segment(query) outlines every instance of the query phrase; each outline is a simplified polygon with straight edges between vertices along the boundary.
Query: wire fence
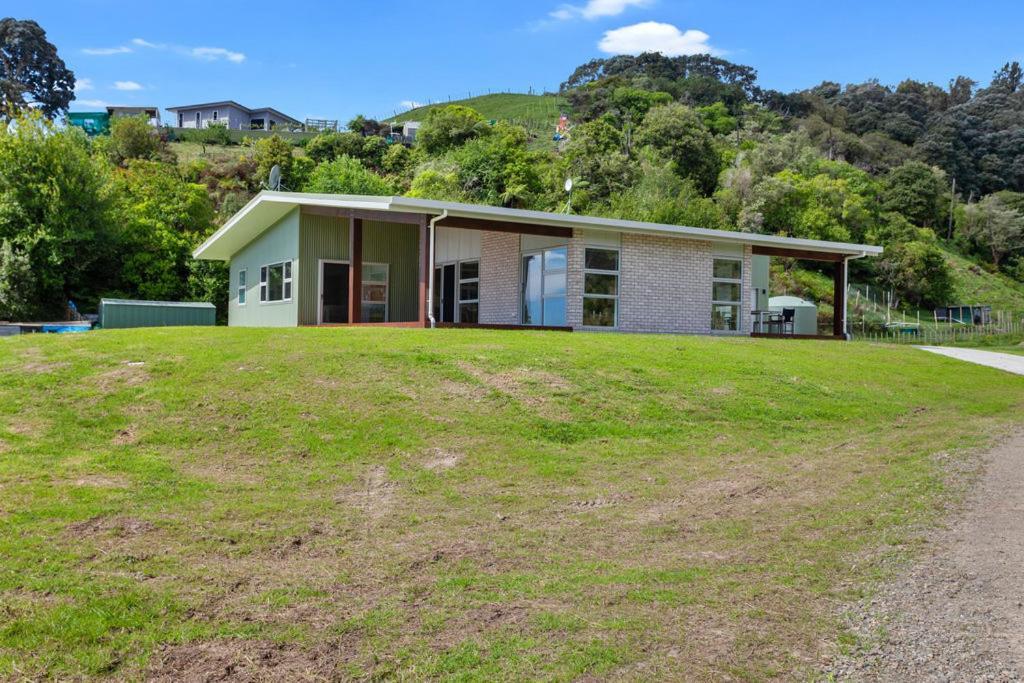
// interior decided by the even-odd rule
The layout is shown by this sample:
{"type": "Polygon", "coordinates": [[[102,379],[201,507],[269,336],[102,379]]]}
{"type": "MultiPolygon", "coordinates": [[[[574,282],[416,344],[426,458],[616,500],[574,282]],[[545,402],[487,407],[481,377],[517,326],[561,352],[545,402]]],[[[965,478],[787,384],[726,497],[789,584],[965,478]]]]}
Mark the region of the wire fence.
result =
{"type": "Polygon", "coordinates": [[[861,341],[922,345],[944,345],[977,342],[998,337],[1016,337],[1024,335],[1024,322],[1007,320],[1002,322],[982,325],[941,325],[896,328],[879,331],[865,331],[851,330],[853,339],[861,341]]]}

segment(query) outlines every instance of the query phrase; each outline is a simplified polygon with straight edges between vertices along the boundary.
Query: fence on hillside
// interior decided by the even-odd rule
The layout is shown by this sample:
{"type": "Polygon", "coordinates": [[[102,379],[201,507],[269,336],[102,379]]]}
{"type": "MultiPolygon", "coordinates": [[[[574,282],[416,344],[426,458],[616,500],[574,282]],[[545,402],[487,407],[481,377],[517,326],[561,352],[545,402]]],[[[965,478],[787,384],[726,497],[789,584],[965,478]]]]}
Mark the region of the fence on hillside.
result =
{"type": "Polygon", "coordinates": [[[981,341],[987,338],[1004,336],[1013,337],[1024,335],[1024,322],[1007,320],[1002,322],[983,325],[939,325],[897,328],[881,331],[860,332],[855,328],[851,330],[853,339],[859,341],[922,345],[943,345],[981,341]]]}

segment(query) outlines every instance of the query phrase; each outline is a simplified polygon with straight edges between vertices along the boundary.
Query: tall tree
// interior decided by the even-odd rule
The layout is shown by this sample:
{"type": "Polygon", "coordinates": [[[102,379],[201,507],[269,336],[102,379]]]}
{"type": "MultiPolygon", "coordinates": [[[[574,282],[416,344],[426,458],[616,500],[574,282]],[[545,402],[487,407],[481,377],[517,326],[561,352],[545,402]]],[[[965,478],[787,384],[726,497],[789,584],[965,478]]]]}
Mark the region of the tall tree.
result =
{"type": "Polygon", "coordinates": [[[0,20],[0,117],[10,119],[29,106],[34,106],[50,118],[67,109],[70,102],[74,97],[75,77],[58,55],[56,47],[47,40],[45,31],[34,21],[28,20],[20,21],[9,17],[0,20]]]}

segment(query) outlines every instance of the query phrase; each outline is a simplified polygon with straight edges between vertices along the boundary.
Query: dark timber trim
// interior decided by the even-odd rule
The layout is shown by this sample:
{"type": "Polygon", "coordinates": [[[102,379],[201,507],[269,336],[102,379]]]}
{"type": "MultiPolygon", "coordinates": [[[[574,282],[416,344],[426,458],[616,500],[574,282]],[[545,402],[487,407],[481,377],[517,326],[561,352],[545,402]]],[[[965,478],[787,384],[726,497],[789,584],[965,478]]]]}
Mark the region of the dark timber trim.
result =
{"type": "Polygon", "coordinates": [[[811,260],[835,262],[842,262],[847,256],[843,254],[833,253],[790,248],[762,246],[755,244],[752,248],[752,254],[757,255],[770,256],[811,260]]]}
{"type": "Polygon", "coordinates": [[[362,273],[362,219],[352,217],[349,234],[350,239],[349,244],[349,324],[361,323],[362,273]]]}
{"type": "Polygon", "coordinates": [[[501,232],[566,238],[571,238],[573,233],[572,228],[558,227],[498,220],[469,218],[454,216],[450,216],[436,224],[440,227],[446,227],[472,229],[494,232],[501,232]]]}
{"type": "Polygon", "coordinates": [[[844,329],[845,313],[843,309],[845,301],[846,279],[845,259],[834,263],[833,318],[833,334],[838,337],[845,337],[846,330],[844,329]]]}

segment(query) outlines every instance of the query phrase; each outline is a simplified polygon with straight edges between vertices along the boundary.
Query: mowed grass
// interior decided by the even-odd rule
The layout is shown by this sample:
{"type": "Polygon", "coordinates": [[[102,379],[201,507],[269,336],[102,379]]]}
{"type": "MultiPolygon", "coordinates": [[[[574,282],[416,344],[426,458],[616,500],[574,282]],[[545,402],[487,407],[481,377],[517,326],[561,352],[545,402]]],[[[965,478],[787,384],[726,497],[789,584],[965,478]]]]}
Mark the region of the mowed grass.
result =
{"type": "Polygon", "coordinates": [[[837,612],[879,576],[886,558],[914,551],[922,529],[955,494],[944,485],[943,463],[957,462],[1022,416],[1024,379],[907,348],[865,344],[471,330],[178,328],[25,336],[0,342],[0,677],[201,680],[205,675],[422,680],[726,679],[749,680],[806,678],[849,637],[841,628],[837,612]]]}

